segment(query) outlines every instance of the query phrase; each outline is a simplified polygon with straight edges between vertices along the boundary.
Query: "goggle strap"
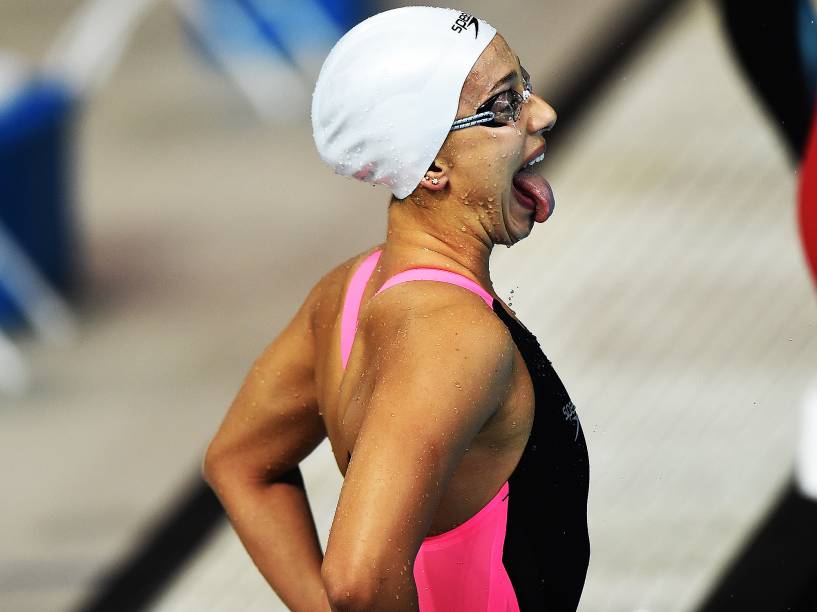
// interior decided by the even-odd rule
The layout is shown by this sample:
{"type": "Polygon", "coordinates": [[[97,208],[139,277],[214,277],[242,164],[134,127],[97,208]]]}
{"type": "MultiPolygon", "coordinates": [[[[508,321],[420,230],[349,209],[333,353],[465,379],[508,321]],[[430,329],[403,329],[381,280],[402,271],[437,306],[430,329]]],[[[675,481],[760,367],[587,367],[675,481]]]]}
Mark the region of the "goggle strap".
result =
{"type": "Polygon", "coordinates": [[[494,120],[495,114],[491,111],[487,111],[468,117],[462,118],[453,122],[450,131],[467,128],[477,124],[488,123],[494,120]]]}

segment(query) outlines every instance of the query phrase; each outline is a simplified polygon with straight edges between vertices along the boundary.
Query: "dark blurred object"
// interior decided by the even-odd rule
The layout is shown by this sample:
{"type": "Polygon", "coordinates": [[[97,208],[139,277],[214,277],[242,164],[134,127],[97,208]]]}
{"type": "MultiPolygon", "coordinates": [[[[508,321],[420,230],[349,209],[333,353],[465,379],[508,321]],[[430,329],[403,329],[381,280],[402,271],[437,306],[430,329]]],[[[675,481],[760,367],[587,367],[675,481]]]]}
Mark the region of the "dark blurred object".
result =
{"type": "Polygon", "coordinates": [[[817,608],[817,507],[817,501],[805,497],[794,483],[790,483],[768,514],[768,518],[760,525],[731,565],[721,577],[717,586],[696,612],[814,612],[817,608]]]}
{"type": "Polygon", "coordinates": [[[208,485],[197,476],[180,497],[181,502],[177,509],[166,517],[155,522],[147,532],[139,551],[132,558],[124,559],[106,575],[101,577],[100,581],[88,599],[75,608],[75,612],[138,612],[147,610],[166,584],[203,545],[225,518],[221,503],[208,485]]]}
{"type": "Polygon", "coordinates": [[[807,30],[807,24],[798,24],[798,17],[804,10],[800,3],[804,2],[810,10],[809,0],[778,0],[774,2],[747,2],[743,0],[718,0],[723,17],[723,24],[732,42],[735,53],[752,84],[777,122],[784,135],[795,162],[799,162],[804,152],[812,108],[812,101],[802,67],[799,34],[800,29],[807,30]]]}
{"type": "MultiPolygon", "coordinates": [[[[71,167],[71,125],[74,106],[72,98],[64,86],[52,81],[35,79],[27,82],[0,107],[0,222],[49,283],[64,294],[70,294],[77,279],[77,240],[72,211],[71,167]]],[[[24,320],[17,299],[13,299],[0,282],[0,327],[14,327],[24,320]]],[[[14,272],[4,268],[2,272],[4,277],[14,272]]]]}
{"type": "Polygon", "coordinates": [[[797,18],[798,40],[800,51],[801,67],[809,99],[814,100],[817,94],[817,8],[812,0],[799,0],[797,18]]]}

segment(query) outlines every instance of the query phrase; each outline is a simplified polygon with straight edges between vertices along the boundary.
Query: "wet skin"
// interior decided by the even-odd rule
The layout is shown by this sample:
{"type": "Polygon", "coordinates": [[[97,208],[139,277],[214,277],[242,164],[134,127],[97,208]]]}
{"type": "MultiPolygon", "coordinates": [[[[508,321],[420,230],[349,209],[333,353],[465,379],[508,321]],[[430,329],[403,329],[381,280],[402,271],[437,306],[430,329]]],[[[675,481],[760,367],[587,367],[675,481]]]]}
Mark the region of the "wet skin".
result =
{"type": "MultiPolygon", "coordinates": [[[[518,121],[499,127],[475,126],[450,133],[428,172],[428,177],[438,179],[437,185],[425,180],[403,201],[392,198],[389,206],[386,256],[394,254],[401,261],[423,262],[413,265],[431,265],[465,273],[492,292],[488,269],[490,253],[495,244],[512,245],[530,234],[533,224],[533,211],[520,205],[512,194],[512,178],[531,154],[546,143],[542,132],[554,126],[556,114],[552,107],[535,94],[535,83],[534,92],[523,106],[518,121]]],[[[510,88],[522,93],[523,83],[519,60],[502,36],[497,34],[478,59],[463,86],[456,118],[472,115],[490,96],[510,88]],[[497,88],[493,86],[511,71],[515,79],[497,88]]]]}
{"type": "MultiPolygon", "coordinates": [[[[340,366],[339,335],[343,298],[352,274],[372,248],[337,267],[320,279],[290,323],[254,363],[205,457],[204,474],[224,505],[235,529],[261,572],[291,609],[326,610],[347,593],[366,604],[361,609],[380,609],[378,597],[405,602],[404,610],[416,610],[416,590],[409,570],[422,538],[453,528],[478,511],[512,472],[526,443],[532,418],[533,388],[527,369],[505,326],[479,297],[449,284],[419,281],[398,286],[372,298],[388,277],[408,268],[427,266],[455,271],[475,280],[509,310],[494,292],[487,267],[494,244],[511,245],[530,234],[534,212],[518,204],[511,193],[512,177],[528,157],[545,143],[542,132],[556,121],[554,109],[533,94],[515,124],[493,128],[478,126],[450,133],[428,174],[439,183],[422,182],[406,200],[390,202],[387,237],[381,258],[363,294],[358,333],[345,373],[340,366]],[[275,480],[294,468],[327,436],[340,470],[346,476],[324,560],[303,491],[275,480]]],[[[490,97],[508,86],[523,91],[519,61],[499,34],[478,59],[463,87],[457,117],[469,116],[490,97]],[[493,85],[511,71],[516,79],[496,90],[493,85]]]]}

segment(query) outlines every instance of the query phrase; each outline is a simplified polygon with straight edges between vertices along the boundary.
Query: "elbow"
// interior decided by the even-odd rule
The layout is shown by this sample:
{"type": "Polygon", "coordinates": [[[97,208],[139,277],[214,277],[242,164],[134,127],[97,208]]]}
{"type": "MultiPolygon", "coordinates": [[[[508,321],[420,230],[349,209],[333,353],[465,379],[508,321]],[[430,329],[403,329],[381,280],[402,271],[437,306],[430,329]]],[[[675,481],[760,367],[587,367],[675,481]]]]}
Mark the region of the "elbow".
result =
{"type": "Polygon", "coordinates": [[[219,447],[217,443],[213,440],[209,445],[204,455],[201,466],[201,476],[210,487],[215,488],[225,469],[225,454],[219,447]]]}
{"type": "Polygon", "coordinates": [[[372,598],[368,596],[362,591],[353,590],[352,587],[337,591],[331,590],[327,587],[327,595],[333,612],[367,612],[373,610],[372,598]]]}
{"type": "Polygon", "coordinates": [[[375,590],[370,586],[372,582],[347,571],[334,571],[324,563],[321,573],[327,596],[333,611],[342,612],[354,612],[371,610],[374,600],[375,590]]]}

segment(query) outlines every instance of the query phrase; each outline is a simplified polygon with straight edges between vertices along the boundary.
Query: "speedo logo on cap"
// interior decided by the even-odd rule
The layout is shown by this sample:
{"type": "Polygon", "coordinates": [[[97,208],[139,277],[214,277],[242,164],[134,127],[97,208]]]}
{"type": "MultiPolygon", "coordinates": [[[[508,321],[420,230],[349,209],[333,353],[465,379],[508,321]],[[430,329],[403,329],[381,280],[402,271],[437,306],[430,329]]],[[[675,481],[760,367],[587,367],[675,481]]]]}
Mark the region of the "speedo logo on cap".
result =
{"type": "Polygon", "coordinates": [[[459,16],[451,27],[452,30],[458,33],[461,33],[469,28],[473,23],[475,31],[475,40],[478,36],[479,22],[477,18],[467,13],[460,13],[459,16]]]}

